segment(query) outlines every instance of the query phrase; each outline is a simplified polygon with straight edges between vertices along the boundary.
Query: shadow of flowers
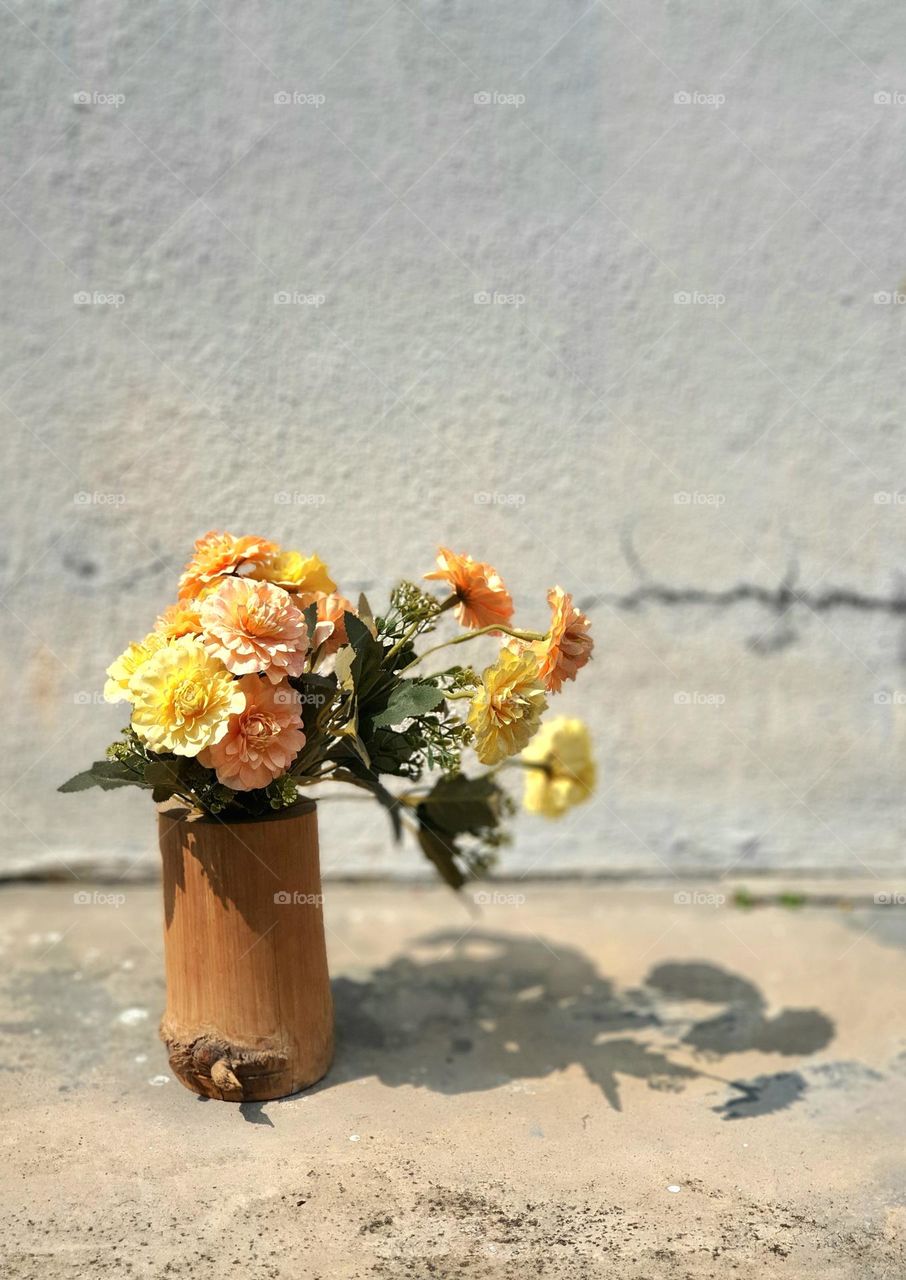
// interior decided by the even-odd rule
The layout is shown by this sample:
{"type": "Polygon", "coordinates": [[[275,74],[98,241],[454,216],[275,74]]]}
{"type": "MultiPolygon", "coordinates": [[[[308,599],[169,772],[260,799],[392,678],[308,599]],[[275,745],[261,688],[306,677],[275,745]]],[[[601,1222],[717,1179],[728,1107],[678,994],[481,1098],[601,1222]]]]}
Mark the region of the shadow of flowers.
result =
{"type": "Polygon", "coordinates": [[[619,1077],[643,1078],[651,1088],[678,1091],[695,1079],[712,1079],[726,1086],[730,1097],[714,1110],[729,1120],[777,1112],[802,1097],[807,1082],[794,1070],[742,1082],[719,1075],[716,1066],[725,1055],[751,1050],[799,1059],[825,1047],[834,1036],[834,1023],[818,1009],[785,1009],[770,1017],[762,994],[751,981],[706,962],[671,962],[655,966],[638,989],[618,990],[580,951],[557,944],[556,953],[539,938],[474,930],[465,938],[443,931],[419,940],[416,957],[400,956],[362,981],[342,977],[333,983],[338,1035],[337,1061],[326,1085],[371,1074],[392,1086],[411,1084],[450,1094],[484,1090],[517,1080],[543,1077],[574,1064],[580,1065],[616,1111],[621,1109],[619,1077]],[[701,1018],[701,1005],[713,1006],[715,1011],[701,1018]]]}

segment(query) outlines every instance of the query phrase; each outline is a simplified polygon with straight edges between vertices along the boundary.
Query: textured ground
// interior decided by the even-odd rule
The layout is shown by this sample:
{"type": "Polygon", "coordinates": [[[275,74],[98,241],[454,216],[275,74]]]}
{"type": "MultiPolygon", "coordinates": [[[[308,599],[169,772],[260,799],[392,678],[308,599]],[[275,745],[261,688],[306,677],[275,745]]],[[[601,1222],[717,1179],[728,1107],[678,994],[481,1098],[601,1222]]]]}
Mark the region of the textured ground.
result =
{"type": "Polygon", "coordinates": [[[155,887],[79,886],[91,901],[76,903],[70,886],[8,888],[0,895],[3,965],[0,1054],[8,1109],[2,1137],[3,1270],[19,1280],[85,1277],[201,1277],[241,1270],[249,1279],[393,1280],[455,1277],[671,1280],[720,1276],[879,1280],[905,1273],[906,1038],[902,994],[906,980],[906,910],[871,904],[876,883],[821,888],[796,910],[773,903],[746,909],[707,900],[727,886],[700,887],[700,901],[674,901],[675,888],[500,884],[497,900],[471,915],[443,890],[333,885],[326,902],[340,1039],[335,1068],[322,1086],[290,1100],[237,1106],[196,1099],[171,1078],[154,1026],[163,1001],[159,890],[155,887]]]}

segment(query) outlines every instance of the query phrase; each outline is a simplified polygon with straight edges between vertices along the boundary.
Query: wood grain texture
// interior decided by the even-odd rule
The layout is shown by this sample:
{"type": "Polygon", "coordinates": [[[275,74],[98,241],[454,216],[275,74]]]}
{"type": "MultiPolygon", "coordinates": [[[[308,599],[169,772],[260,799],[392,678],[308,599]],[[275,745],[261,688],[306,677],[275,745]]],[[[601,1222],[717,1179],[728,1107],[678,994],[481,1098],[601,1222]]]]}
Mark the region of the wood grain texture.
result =
{"type": "Polygon", "coordinates": [[[333,1013],[324,935],[316,808],[309,801],[262,820],[231,823],[193,815],[174,805],[159,808],[159,833],[163,867],[167,1003],[160,1029],[174,1073],[191,1090],[209,1097],[236,1102],[281,1098],[313,1084],[326,1073],[333,1056],[333,1013]]]}

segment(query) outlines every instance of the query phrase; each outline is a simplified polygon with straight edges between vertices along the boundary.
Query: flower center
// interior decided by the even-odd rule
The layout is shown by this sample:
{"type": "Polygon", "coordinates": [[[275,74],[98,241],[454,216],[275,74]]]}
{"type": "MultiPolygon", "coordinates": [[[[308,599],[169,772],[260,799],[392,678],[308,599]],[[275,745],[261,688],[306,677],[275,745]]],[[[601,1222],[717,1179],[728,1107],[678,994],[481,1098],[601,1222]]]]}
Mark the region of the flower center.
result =
{"type": "Polygon", "coordinates": [[[243,731],[245,737],[254,741],[257,746],[263,746],[279,735],[280,727],[274,720],[263,712],[254,711],[244,718],[243,731]]]}
{"type": "Polygon", "coordinates": [[[175,712],[185,719],[193,719],[203,711],[207,702],[207,691],[203,684],[193,678],[189,678],[178,683],[174,688],[172,694],[172,704],[175,712]]]}

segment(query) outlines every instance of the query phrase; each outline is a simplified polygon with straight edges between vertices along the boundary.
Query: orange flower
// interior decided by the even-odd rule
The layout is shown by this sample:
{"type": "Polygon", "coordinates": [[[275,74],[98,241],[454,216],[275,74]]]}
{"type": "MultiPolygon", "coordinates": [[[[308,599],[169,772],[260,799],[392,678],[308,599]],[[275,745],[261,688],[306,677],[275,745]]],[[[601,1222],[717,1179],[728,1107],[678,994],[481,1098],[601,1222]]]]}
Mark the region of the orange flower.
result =
{"type": "Polygon", "coordinates": [[[461,625],[471,628],[480,628],[508,622],[513,615],[514,607],[511,597],[497,571],[488,564],[474,561],[470,556],[457,554],[441,546],[437,558],[438,569],[424,575],[427,580],[442,580],[448,583],[458,602],[454,613],[461,625]]]}
{"type": "Polygon", "coordinates": [[[165,610],[157,619],[154,628],[154,632],[162,635],[169,639],[175,639],[188,634],[197,634],[201,632],[201,627],[197,603],[184,601],[168,606],[165,610]]]}
{"type": "Polygon", "coordinates": [[[287,592],[269,583],[241,577],[229,577],[221,584],[219,590],[206,598],[201,605],[202,638],[209,653],[218,657],[235,677],[263,672],[274,685],[287,676],[301,676],[309,646],[309,639],[304,618],[287,592]]]}
{"type": "Polygon", "coordinates": [[[595,643],[589,634],[590,622],[573,604],[571,595],[557,585],[548,592],[548,602],[552,609],[550,636],[546,641],[537,642],[532,646],[537,654],[541,663],[540,676],[548,691],[558,694],[564,680],[574,680],[578,671],[589,661],[595,643]]]}
{"type": "Polygon", "coordinates": [[[219,783],[238,791],[247,791],[264,787],[287,771],[306,740],[302,728],[300,695],[288,684],[271,685],[252,674],[237,681],[238,688],[245,697],[245,709],[230,716],[226,735],[199,755],[200,763],[216,770],[219,783]]]}
{"type": "Polygon", "coordinates": [[[356,610],[348,600],[338,593],[327,594],[319,592],[310,592],[295,597],[298,607],[304,610],[313,602],[317,604],[318,635],[313,643],[312,647],[317,647],[322,629],[322,624],[329,624],[332,629],[323,643],[323,654],[328,657],[348,642],[344,617],[345,613],[355,614],[356,610]]]}
{"type": "Polygon", "coordinates": [[[250,536],[236,537],[232,534],[210,531],[194,543],[194,553],[180,579],[178,595],[180,599],[193,599],[203,594],[206,586],[218,578],[229,574],[246,572],[268,557],[278,554],[279,550],[276,544],[259,537],[250,536]]]}

